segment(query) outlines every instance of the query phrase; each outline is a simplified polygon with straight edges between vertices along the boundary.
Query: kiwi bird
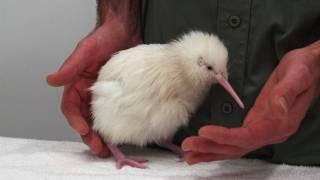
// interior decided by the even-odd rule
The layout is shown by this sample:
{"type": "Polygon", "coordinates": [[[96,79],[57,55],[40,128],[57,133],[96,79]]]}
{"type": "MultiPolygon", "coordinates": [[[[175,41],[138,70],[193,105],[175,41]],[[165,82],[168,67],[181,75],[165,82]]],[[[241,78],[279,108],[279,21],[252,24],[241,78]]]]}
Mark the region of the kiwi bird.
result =
{"type": "Polygon", "coordinates": [[[241,107],[244,108],[243,103],[227,81],[228,77],[227,65],[228,61],[228,51],[220,39],[216,35],[198,31],[192,31],[166,44],[142,44],[129,49],[120,51],[113,55],[110,59],[99,71],[97,80],[90,89],[92,93],[91,107],[93,122],[93,129],[99,133],[106,143],[116,161],[116,166],[119,170],[124,165],[140,168],[146,168],[145,160],[141,158],[128,157],[122,153],[118,146],[125,144],[131,144],[140,146],[144,146],[150,143],[154,143],[167,148],[177,153],[181,153],[180,148],[171,143],[171,139],[179,128],[187,125],[191,115],[195,112],[197,108],[206,96],[209,90],[211,85],[218,83],[224,87],[241,107]]]}

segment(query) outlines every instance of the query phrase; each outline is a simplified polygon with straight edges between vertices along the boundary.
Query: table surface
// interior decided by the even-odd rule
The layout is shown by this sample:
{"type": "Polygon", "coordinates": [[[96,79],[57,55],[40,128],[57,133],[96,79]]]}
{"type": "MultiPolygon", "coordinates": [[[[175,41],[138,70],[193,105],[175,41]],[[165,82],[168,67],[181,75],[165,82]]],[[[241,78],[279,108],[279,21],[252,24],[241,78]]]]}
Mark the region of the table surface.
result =
{"type": "Polygon", "coordinates": [[[195,179],[199,180],[212,179],[221,179],[223,180],[236,179],[302,179],[306,180],[310,179],[320,179],[320,168],[282,165],[277,165],[258,160],[244,160],[246,159],[237,160],[219,161],[207,163],[201,163],[191,166],[183,162],[177,162],[177,157],[172,153],[155,149],[126,147],[125,152],[131,156],[136,156],[143,157],[149,160],[148,165],[149,169],[139,169],[125,166],[122,170],[116,170],[113,158],[103,159],[96,157],[89,152],[86,146],[81,143],[75,142],[48,141],[44,140],[23,139],[0,137],[0,179],[31,179],[35,180],[40,179],[104,179],[102,180],[110,179],[114,180],[121,179],[157,179],[162,180],[167,179],[184,180],[195,179]]]}

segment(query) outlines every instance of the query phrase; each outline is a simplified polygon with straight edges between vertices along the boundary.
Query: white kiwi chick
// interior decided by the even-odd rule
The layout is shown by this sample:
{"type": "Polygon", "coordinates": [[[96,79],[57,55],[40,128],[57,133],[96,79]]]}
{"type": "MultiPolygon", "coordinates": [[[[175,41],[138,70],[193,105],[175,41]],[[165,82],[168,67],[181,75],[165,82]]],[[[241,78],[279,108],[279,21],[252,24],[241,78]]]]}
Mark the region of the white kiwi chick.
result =
{"type": "Polygon", "coordinates": [[[144,159],[125,156],[118,147],[119,145],[130,144],[144,146],[150,143],[154,143],[167,148],[177,153],[181,153],[181,149],[171,143],[171,139],[179,128],[187,125],[190,117],[196,110],[207,94],[211,85],[218,83],[224,87],[241,107],[244,108],[243,104],[228,82],[228,74],[227,70],[228,54],[227,50],[223,43],[214,35],[198,31],[192,31],[167,44],[160,44],[140,45],[117,53],[103,66],[99,72],[97,80],[90,89],[93,95],[91,106],[93,118],[93,129],[99,133],[106,143],[116,161],[116,167],[119,169],[124,165],[140,168],[146,168],[144,159]]]}

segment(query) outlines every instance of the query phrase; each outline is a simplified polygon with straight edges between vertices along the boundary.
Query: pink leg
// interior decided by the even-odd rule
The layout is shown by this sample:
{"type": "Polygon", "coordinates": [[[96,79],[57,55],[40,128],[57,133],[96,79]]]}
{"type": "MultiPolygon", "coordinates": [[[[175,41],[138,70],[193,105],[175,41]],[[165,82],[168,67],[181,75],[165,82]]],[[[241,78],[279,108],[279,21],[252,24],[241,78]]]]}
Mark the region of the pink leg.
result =
{"type": "Polygon", "coordinates": [[[169,150],[177,154],[178,156],[181,160],[182,162],[183,160],[183,153],[182,149],[178,146],[169,141],[166,141],[161,143],[158,145],[169,150]]]}
{"type": "Polygon", "coordinates": [[[126,157],[116,145],[108,144],[107,145],[114,157],[116,161],[116,167],[117,169],[121,169],[124,165],[130,165],[128,166],[144,169],[148,167],[143,164],[144,163],[148,161],[142,158],[138,158],[136,157],[130,158],[126,157]]]}

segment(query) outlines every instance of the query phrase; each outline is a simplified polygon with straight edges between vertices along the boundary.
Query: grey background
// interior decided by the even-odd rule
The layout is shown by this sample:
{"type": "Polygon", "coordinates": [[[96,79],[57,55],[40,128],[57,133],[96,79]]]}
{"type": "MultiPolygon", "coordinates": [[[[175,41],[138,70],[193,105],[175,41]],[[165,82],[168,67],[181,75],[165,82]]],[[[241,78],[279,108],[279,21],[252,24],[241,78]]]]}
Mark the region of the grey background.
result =
{"type": "Polygon", "coordinates": [[[73,49],[79,40],[92,30],[95,24],[96,15],[95,8],[96,5],[95,0],[30,0],[26,1],[20,0],[0,0],[0,136],[31,138],[57,140],[79,140],[78,136],[68,125],[60,111],[59,107],[62,90],[62,88],[56,88],[48,87],[45,80],[47,74],[56,70],[63,62],[73,49]]]}

